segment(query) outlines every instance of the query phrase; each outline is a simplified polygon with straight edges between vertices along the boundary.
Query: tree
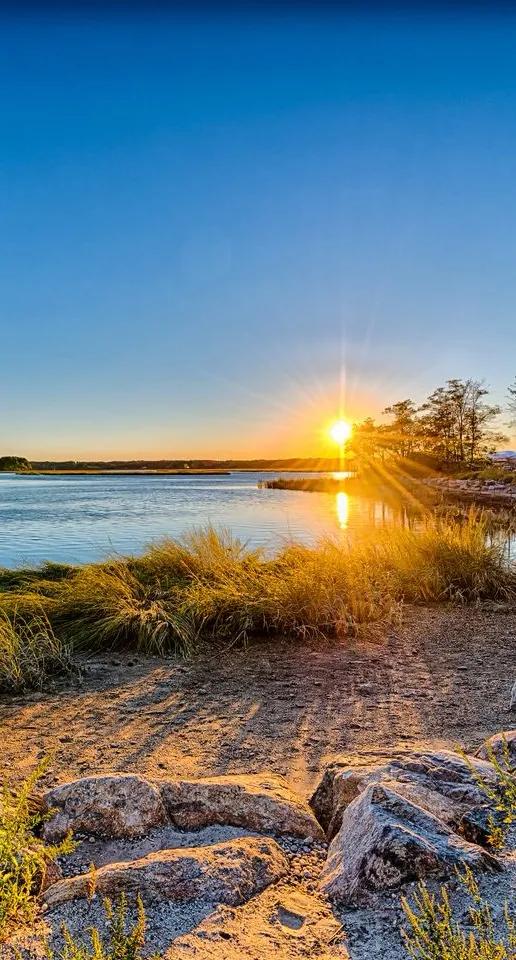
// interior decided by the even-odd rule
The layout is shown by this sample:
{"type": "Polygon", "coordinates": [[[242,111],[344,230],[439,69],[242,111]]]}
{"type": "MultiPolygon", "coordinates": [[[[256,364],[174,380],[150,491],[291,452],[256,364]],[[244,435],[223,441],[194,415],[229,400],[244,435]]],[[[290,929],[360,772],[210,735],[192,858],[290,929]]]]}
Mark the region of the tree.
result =
{"type": "Polygon", "coordinates": [[[514,381],[508,388],[508,395],[509,399],[508,406],[510,417],[509,426],[516,426],[516,376],[514,381]]]}
{"type": "Polygon", "coordinates": [[[423,414],[420,418],[420,432],[425,450],[447,461],[454,459],[456,454],[455,439],[455,412],[447,387],[438,387],[429,397],[419,410],[423,414]]]}
{"type": "Polygon", "coordinates": [[[27,471],[32,469],[31,465],[27,459],[23,457],[9,456],[0,457],[0,472],[18,472],[27,471]]]}
{"type": "MultiPolygon", "coordinates": [[[[436,388],[418,410],[412,400],[399,401],[386,408],[384,412],[393,418],[392,422],[379,430],[384,431],[386,445],[397,455],[408,457],[415,452],[430,454],[448,462],[473,462],[486,454],[503,436],[493,430],[493,422],[500,413],[500,407],[485,402],[489,392],[483,382],[470,379],[451,379],[443,386],[436,388]]],[[[514,388],[514,409],[516,418],[516,381],[514,388]]]]}
{"type": "Polygon", "coordinates": [[[417,415],[417,408],[414,402],[410,399],[406,399],[395,403],[383,410],[383,414],[393,417],[392,423],[388,425],[387,430],[390,434],[390,440],[395,451],[402,456],[409,456],[413,452],[417,437],[417,430],[418,426],[417,415]]]}
{"type": "Polygon", "coordinates": [[[499,406],[486,404],[483,398],[487,396],[489,391],[480,381],[468,380],[467,402],[465,410],[465,441],[467,445],[470,463],[489,450],[501,436],[490,431],[490,423],[500,414],[501,410],[499,406]]]}

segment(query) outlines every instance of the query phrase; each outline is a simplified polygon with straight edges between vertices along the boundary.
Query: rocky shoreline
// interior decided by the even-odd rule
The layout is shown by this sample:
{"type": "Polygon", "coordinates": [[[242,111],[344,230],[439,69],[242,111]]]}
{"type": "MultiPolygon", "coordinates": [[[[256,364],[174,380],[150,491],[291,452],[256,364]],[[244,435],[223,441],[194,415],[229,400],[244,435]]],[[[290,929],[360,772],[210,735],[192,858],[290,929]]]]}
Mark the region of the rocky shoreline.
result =
{"type": "Polygon", "coordinates": [[[259,960],[274,954],[281,958],[316,957],[346,960],[400,959],[405,956],[399,933],[399,897],[417,881],[454,881],[457,869],[469,868],[482,879],[485,894],[495,911],[501,909],[500,887],[506,891],[516,884],[516,859],[513,838],[502,855],[489,849],[487,817],[491,810],[483,785],[495,785],[498,773],[490,760],[508,753],[513,767],[516,762],[516,729],[495,735],[471,758],[452,750],[421,751],[366,766],[335,758],[325,771],[309,803],[295,793],[284,778],[270,773],[189,779],[166,776],[151,779],[129,772],[84,777],[49,789],[37,802],[50,815],[44,826],[45,839],[55,843],[71,830],[80,843],[75,853],[63,859],[58,874],[50,877],[43,895],[43,914],[40,926],[11,940],[12,957],[19,948],[26,959],[41,957],[43,933],[54,943],[63,920],[77,937],[98,918],[101,899],[125,891],[131,900],[140,892],[149,915],[152,953],[158,950],[170,960],[187,957],[259,960]],[[365,936],[355,935],[371,909],[376,918],[365,936]]]}
{"type": "Polygon", "coordinates": [[[434,477],[423,481],[427,486],[439,492],[445,497],[472,502],[481,503],[488,506],[499,506],[516,507],[516,485],[511,485],[500,483],[494,480],[466,479],[447,477],[434,477]]]}

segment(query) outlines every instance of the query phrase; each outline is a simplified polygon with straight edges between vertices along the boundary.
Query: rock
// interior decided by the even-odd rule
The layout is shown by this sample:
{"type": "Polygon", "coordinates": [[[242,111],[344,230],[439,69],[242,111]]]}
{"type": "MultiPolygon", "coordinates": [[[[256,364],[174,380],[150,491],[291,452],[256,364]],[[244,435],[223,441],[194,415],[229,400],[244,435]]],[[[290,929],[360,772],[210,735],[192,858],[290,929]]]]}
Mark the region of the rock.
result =
{"type": "Polygon", "coordinates": [[[381,771],[387,770],[387,766],[383,764],[357,767],[349,767],[346,762],[336,761],[326,769],[318,786],[309,801],[311,807],[317,819],[327,834],[329,840],[333,837],[340,827],[343,811],[375,777],[381,771]]]}
{"type": "MultiPolygon", "coordinates": [[[[95,892],[103,896],[115,897],[124,891],[130,894],[140,893],[144,901],[166,900],[185,901],[201,900],[210,903],[221,903],[235,906],[240,905],[275,881],[285,876],[288,870],[288,861],[275,841],[267,838],[243,838],[209,846],[163,850],[134,861],[109,864],[97,870],[95,876],[95,892]]],[[[85,898],[91,893],[91,877],[86,874],[59,881],[45,892],[43,900],[51,908],[74,899],[85,898]]]]}
{"type": "Polygon", "coordinates": [[[142,836],[152,828],[167,823],[167,814],[158,789],[152,784],[138,776],[129,774],[117,774],[83,778],[57,787],[45,794],[43,800],[47,810],[56,810],[55,815],[43,826],[43,837],[51,843],[61,839],[71,830],[76,833],[123,838],[142,836]]]}
{"type": "Polygon", "coordinates": [[[512,687],[511,691],[509,709],[512,711],[516,712],[516,681],[515,681],[512,687]]]}
{"type": "Polygon", "coordinates": [[[441,751],[413,754],[385,763],[364,767],[343,766],[338,760],[328,768],[310,801],[311,807],[327,832],[328,839],[332,839],[340,828],[344,811],[353,800],[370,785],[381,783],[391,786],[399,793],[451,826],[456,827],[466,811],[485,802],[485,797],[475,778],[475,774],[491,782],[497,777],[491,764],[482,759],[464,757],[452,751],[441,751]]]}
{"type": "Polygon", "coordinates": [[[516,766],[516,730],[509,730],[498,733],[486,740],[477,752],[476,756],[484,760],[488,760],[491,752],[493,753],[497,760],[504,764],[505,754],[508,753],[509,760],[511,764],[516,766]]]}
{"type": "Polygon", "coordinates": [[[323,831],[306,803],[292,791],[283,778],[272,774],[258,774],[242,776],[223,776],[197,780],[170,780],[160,782],[161,795],[171,821],[180,829],[194,830],[215,824],[224,824],[241,827],[260,832],[265,831],[280,835],[287,835],[305,838],[320,839],[324,837],[323,831]]]}
{"type": "Polygon", "coordinates": [[[456,868],[463,869],[467,866],[477,870],[499,869],[499,863],[495,857],[457,835],[445,823],[383,784],[376,784],[366,788],[344,811],[341,828],[331,843],[327,861],[322,874],[321,883],[323,891],[332,898],[344,904],[353,905],[367,900],[371,895],[386,889],[397,888],[405,882],[427,877],[446,877],[454,874],[456,868]]]}
{"type": "Polygon", "coordinates": [[[503,829],[504,823],[504,818],[502,813],[493,809],[492,805],[486,804],[486,805],[474,808],[466,812],[463,816],[458,826],[458,832],[467,840],[473,843],[489,847],[493,826],[497,826],[503,829]]]}
{"type": "Polygon", "coordinates": [[[334,916],[325,898],[290,889],[283,884],[270,887],[237,910],[220,905],[194,929],[176,939],[166,952],[166,960],[285,960],[351,960],[342,940],[343,936],[341,924],[334,916]]]}

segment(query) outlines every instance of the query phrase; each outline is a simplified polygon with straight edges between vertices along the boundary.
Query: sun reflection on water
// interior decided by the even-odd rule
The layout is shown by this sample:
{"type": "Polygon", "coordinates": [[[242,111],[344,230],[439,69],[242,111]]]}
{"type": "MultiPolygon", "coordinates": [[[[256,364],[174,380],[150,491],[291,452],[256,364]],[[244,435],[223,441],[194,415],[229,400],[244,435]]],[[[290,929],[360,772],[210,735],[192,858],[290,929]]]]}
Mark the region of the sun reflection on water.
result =
{"type": "Polygon", "coordinates": [[[349,512],[349,498],[347,493],[341,491],[336,494],[336,510],[339,527],[344,530],[348,528],[349,512]]]}

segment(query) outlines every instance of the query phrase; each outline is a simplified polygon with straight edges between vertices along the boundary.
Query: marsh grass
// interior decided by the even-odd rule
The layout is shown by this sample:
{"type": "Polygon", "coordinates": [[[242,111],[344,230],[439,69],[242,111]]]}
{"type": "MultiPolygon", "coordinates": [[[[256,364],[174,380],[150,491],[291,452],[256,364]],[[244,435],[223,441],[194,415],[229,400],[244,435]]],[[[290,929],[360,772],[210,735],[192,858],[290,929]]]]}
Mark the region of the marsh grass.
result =
{"type": "Polygon", "coordinates": [[[0,943],[7,937],[14,925],[31,922],[36,914],[38,894],[44,886],[49,867],[60,856],[70,852],[75,846],[68,836],[60,845],[49,845],[37,836],[37,831],[44,818],[39,812],[34,812],[31,798],[38,781],[45,771],[48,761],[43,761],[17,791],[4,782],[0,797],[0,943]]]}
{"type": "Polygon", "coordinates": [[[0,608],[9,622],[21,614],[29,625],[43,608],[53,636],[78,651],[128,647],[152,654],[192,656],[199,648],[246,644],[256,638],[275,635],[300,639],[345,638],[361,634],[378,635],[390,624],[398,622],[402,604],[441,601],[467,602],[516,599],[516,575],[505,561],[502,545],[488,540],[486,524],[477,513],[459,524],[431,518],[417,530],[389,528],[358,542],[323,540],[313,547],[289,543],[271,557],[258,549],[251,549],[225,531],[218,532],[209,526],[177,541],[165,540],[153,546],[142,556],[73,568],[67,576],[32,578],[26,590],[18,584],[0,593],[0,608]]]}
{"type": "Polygon", "coordinates": [[[382,532],[370,546],[371,560],[381,568],[391,569],[395,580],[395,592],[409,602],[453,601],[468,602],[483,600],[507,601],[515,596],[516,579],[514,570],[507,564],[503,542],[489,537],[488,521],[477,511],[471,511],[461,524],[433,518],[419,529],[394,529],[382,532]]]}
{"type": "Polygon", "coordinates": [[[7,612],[5,608],[0,610],[0,692],[15,692],[30,689],[41,689],[49,675],[70,673],[71,669],[71,652],[66,642],[61,638],[56,636],[39,597],[39,603],[34,602],[29,613],[20,614],[15,605],[7,612]]]}

